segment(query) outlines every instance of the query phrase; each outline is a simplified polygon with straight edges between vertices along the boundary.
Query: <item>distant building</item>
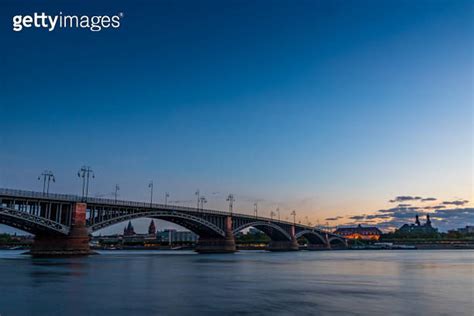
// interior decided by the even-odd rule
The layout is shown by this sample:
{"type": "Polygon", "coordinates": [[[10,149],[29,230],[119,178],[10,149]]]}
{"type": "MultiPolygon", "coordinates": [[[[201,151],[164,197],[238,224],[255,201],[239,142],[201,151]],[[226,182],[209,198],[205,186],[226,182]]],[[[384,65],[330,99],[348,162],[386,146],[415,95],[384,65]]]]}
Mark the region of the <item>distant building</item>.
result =
{"type": "Polygon", "coordinates": [[[168,229],[166,230],[157,232],[157,239],[163,242],[178,243],[193,243],[197,241],[198,240],[198,236],[194,233],[190,231],[178,231],[174,229],[168,229]]]}
{"type": "Polygon", "coordinates": [[[467,226],[464,228],[458,228],[457,231],[461,234],[467,235],[468,234],[474,234],[474,226],[467,226]]]}
{"type": "Polygon", "coordinates": [[[126,236],[131,236],[135,235],[134,227],[133,226],[130,220],[128,224],[124,229],[123,235],[126,236]]]}
{"type": "Polygon", "coordinates": [[[414,224],[405,224],[398,229],[395,233],[395,234],[402,235],[418,235],[423,236],[430,235],[434,235],[438,234],[438,230],[436,228],[432,227],[432,225],[429,214],[427,214],[426,218],[426,222],[425,224],[421,224],[418,215],[416,215],[414,224]]]}
{"type": "Polygon", "coordinates": [[[148,234],[152,236],[155,236],[156,234],[156,228],[154,222],[154,220],[151,220],[148,230],[148,234]]]}
{"type": "Polygon", "coordinates": [[[349,239],[373,240],[379,240],[380,236],[383,233],[376,227],[363,227],[359,224],[358,226],[354,227],[342,227],[337,229],[334,233],[342,236],[349,239]]]}

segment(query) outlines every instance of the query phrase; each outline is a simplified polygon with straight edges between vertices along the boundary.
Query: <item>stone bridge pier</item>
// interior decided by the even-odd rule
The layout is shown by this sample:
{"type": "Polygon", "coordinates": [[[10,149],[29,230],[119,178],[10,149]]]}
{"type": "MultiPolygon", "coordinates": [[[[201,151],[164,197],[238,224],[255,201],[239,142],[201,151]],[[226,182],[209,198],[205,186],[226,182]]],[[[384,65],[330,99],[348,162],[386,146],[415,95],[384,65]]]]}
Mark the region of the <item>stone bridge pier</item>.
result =
{"type": "Polygon", "coordinates": [[[89,236],[86,224],[86,203],[76,203],[72,206],[71,215],[71,225],[68,235],[64,235],[57,233],[37,233],[36,235],[30,252],[32,256],[40,257],[63,256],[75,256],[88,255],[93,253],[90,248],[89,243],[89,236]]]}
{"type": "Polygon", "coordinates": [[[232,229],[232,216],[227,216],[225,220],[225,237],[212,237],[200,236],[196,245],[195,251],[199,253],[231,253],[236,252],[236,245],[235,240],[232,229]]]}
{"type": "Polygon", "coordinates": [[[299,250],[299,246],[297,240],[295,232],[295,226],[291,226],[290,233],[291,240],[285,240],[281,241],[277,240],[273,240],[269,243],[268,248],[269,251],[295,251],[299,250]]]}
{"type": "Polygon", "coordinates": [[[323,236],[324,240],[322,243],[314,243],[310,241],[307,246],[307,250],[329,250],[331,249],[331,245],[329,239],[328,234],[324,234],[323,236]]]}

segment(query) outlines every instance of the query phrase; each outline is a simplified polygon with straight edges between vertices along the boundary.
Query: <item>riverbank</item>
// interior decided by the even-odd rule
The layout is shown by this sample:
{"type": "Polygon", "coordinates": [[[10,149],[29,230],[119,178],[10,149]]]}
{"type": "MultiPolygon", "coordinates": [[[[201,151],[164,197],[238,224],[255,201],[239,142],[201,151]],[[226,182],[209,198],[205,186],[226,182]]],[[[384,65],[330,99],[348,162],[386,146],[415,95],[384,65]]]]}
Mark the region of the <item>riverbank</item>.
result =
{"type": "Polygon", "coordinates": [[[436,241],[430,240],[397,240],[395,241],[385,241],[388,243],[392,243],[394,246],[399,245],[413,246],[417,249],[474,249],[474,240],[434,240],[436,241]]]}

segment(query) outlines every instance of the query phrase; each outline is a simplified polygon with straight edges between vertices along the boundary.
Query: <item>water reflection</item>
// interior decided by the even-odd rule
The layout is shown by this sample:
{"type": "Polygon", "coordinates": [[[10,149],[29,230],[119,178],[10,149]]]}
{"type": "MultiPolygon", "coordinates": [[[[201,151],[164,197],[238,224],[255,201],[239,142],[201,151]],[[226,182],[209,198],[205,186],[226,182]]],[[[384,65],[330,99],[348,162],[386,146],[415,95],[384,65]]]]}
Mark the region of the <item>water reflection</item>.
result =
{"type": "Polygon", "coordinates": [[[242,252],[232,255],[197,255],[192,252],[110,251],[86,258],[56,259],[33,259],[8,251],[0,252],[0,315],[64,315],[109,314],[120,315],[146,315],[150,314],[171,315],[217,315],[228,314],[283,315],[291,314],[306,315],[377,315],[384,314],[434,315],[445,314],[472,315],[474,282],[473,251],[350,251],[279,253],[242,252]]]}

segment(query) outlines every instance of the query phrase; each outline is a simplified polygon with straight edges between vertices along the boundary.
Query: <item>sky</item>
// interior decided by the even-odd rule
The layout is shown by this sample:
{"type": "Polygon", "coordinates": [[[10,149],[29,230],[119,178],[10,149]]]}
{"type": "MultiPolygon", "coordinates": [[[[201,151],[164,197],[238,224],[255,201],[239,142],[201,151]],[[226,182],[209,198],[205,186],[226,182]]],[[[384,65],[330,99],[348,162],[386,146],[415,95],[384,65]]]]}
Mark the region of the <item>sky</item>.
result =
{"type": "MultiPolygon", "coordinates": [[[[5,0],[0,3],[1,37],[5,44],[0,51],[0,187],[42,191],[42,182],[36,179],[43,170],[52,170],[57,180],[51,187],[51,192],[81,194],[81,182],[76,172],[83,165],[91,166],[95,174],[91,184],[91,196],[111,197],[116,184],[120,185],[119,198],[142,201],[149,199],[148,181],[154,180],[156,201],[164,200],[165,191],[170,193],[170,204],[196,205],[194,193],[198,188],[208,201],[206,208],[227,209],[226,195],[233,193],[236,198],[235,211],[250,214],[256,201],[263,216],[279,208],[284,220],[294,208],[302,223],[339,225],[362,223],[393,227],[413,219],[414,214],[436,213],[434,223],[443,229],[474,225],[473,160],[473,1],[100,1],[21,1],[5,0]],[[12,16],[35,13],[83,15],[123,15],[120,28],[93,32],[82,29],[45,30],[32,28],[13,33],[12,16]],[[420,198],[400,201],[396,197],[420,198]]],[[[139,221],[143,230],[149,221],[139,221]]]]}

